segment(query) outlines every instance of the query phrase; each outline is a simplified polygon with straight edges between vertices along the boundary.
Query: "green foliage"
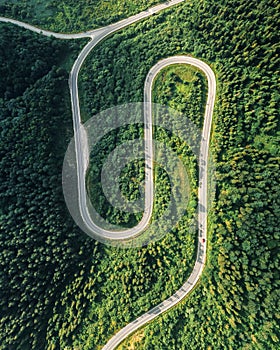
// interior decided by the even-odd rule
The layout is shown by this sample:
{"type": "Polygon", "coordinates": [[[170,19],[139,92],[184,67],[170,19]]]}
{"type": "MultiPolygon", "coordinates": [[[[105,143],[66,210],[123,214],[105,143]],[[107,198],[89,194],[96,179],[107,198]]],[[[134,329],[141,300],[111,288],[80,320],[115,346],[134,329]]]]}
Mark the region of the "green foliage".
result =
{"type": "MultiPolygon", "coordinates": [[[[135,214],[126,213],[120,209],[114,207],[106,197],[102,189],[101,176],[102,168],[108,156],[115,148],[123,143],[136,139],[143,139],[143,125],[130,126],[115,130],[105,135],[102,139],[94,148],[91,153],[91,158],[87,178],[87,188],[92,204],[100,215],[108,222],[126,227],[133,227],[141,220],[143,213],[140,211],[135,214]]],[[[171,163],[172,160],[167,157],[165,166],[169,169],[172,169],[174,181],[171,185],[178,188],[178,197],[181,193],[180,188],[182,185],[186,187],[184,193],[189,192],[191,203],[188,209],[191,217],[195,210],[197,203],[196,195],[197,177],[197,169],[196,158],[184,143],[175,135],[170,134],[163,128],[156,127],[154,131],[154,139],[164,144],[174,151],[183,162],[187,169],[190,179],[190,183],[184,174],[171,163]]],[[[117,181],[115,191],[111,196],[119,196],[118,185],[122,194],[127,200],[132,201],[139,199],[144,192],[144,178],[145,174],[144,165],[144,153],[136,154],[136,159],[140,157],[140,160],[128,163],[121,172],[120,177],[117,181]]],[[[162,166],[155,161],[154,166],[155,188],[154,209],[153,218],[159,221],[170,201],[171,191],[171,186],[169,176],[162,166]]],[[[177,194],[175,189],[172,194],[177,194]]],[[[112,177],[117,175],[113,173],[112,177]]]]}
{"type": "Polygon", "coordinates": [[[41,0],[20,1],[14,0],[0,0],[0,12],[2,16],[10,17],[30,23],[51,30],[58,32],[77,32],[92,29],[110,24],[138,13],[164,1],[160,0],[97,0],[75,1],[77,0],[66,0],[62,1],[50,0],[45,1],[41,0]]]}
{"type": "MultiPolygon", "coordinates": [[[[101,139],[91,152],[90,163],[87,178],[87,190],[92,203],[99,214],[108,222],[126,227],[131,227],[135,226],[144,213],[129,214],[113,206],[107,199],[102,190],[101,176],[102,168],[109,154],[118,146],[128,141],[143,138],[143,125],[130,125],[126,127],[119,128],[108,133],[101,139]]],[[[140,186],[143,190],[145,172],[144,174],[144,153],[141,154],[142,161],[130,163],[123,169],[119,180],[119,184],[122,195],[129,201],[134,200],[140,197],[140,186]]],[[[118,189],[116,185],[116,192],[118,189]]]]}
{"type": "MultiPolygon", "coordinates": [[[[145,328],[145,335],[137,349],[277,349],[279,345],[279,194],[279,131],[278,52],[279,5],[275,0],[203,1],[197,0],[183,4],[130,27],[108,39],[94,50],[80,76],[81,95],[85,118],[114,105],[142,100],[145,77],[151,66],[162,58],[177,54],[191,54],[210,63],[216,72],[218,87],[211,152],[215,155],[217,190],[214,206],[209,219],[209,245],[208,264],[199,286],[186,301],[145,328]]],[[[57,127],[61,122],[60,137],[71,130],[69,103],[66,92],[66,76],[56,68],[52,69],[53,62],[45,74],[21,95],[10,100],[2,96],[1,105],[1,153],[1,163],[1,228],[1,330],[2,348],[37,348],[59,349],[68,346],[86,349],[99,349],[114,332],[177,289],[188,277],[195,252],[195,233],[189,233],[185,224],[179,225],[160,242],[142,249],[125,251],[93,244],[77,231],[66,217],[60,191],[59,176],[62,158],[54,156],[62,151],[61,147],[55,151],[57,127]],[[62,109],[51,107],[55,96],[64,96],[56,102],[62,109]]],[[[184,86],[172,83],[174,92],[180,96],[177,102],[182,109],[184,86]]],[[[169,83],[169,79],[163,81],[163,90],[169,83]]]]}
{"type": "Polygon", "coordinates": [[[0,322],[1,349],[43,349],[46,343],[45,337],[48,320],[52,313],[52,306],[66,283],[72,280],[72,275],[84,265],[93,243],[78,231],[67,214],[63,199],[60,176],[65,149],[72,133],[70,101],[67,91],[68,85],[68,73],[57,64],[67,54],[69,61],[73,62],[72,54],[78,52],[65,43],[40,37],[31,33],[9,26],[1,25],[0,45],[1,49],[0,62],[1,72],[0,95],[0,132],[1,136],[0,159],[0,322]]]}
{"type": "MultiPolygon", "coordinates": [[[[278,349],[280,341],[279,318],[279,263],[279,114],[278,70],[279,66],[279,44],[276,38],[279,21],[277,14],[280,5],[273,1],[249,1],[214,2],[194,2],[192,6],[184,5],[176,17],[171,15],[173,21],[167,22],[173,29],[173,35],[178,31],[185,40],[180,44],[182,49],[176,48],[176,35],[165,40],[160,50],[155,42],[155,56],[166,55],[164,48],[172,46],[172,54],[185,53],[190,52],[197,57],[201,57],[212,64],[215,68],[218,81],[218,91],[212,143],[212,151],[215,155],[217,183],[217,190],[214,208],[209,221],[210,244],[208,258],[208,265],[204,273],[201,284],[189,298],[177,308],[145,327],[145,336],[136,349],[278,349]]],[[[159,39],[161,30],[156,23],[153,36],[159,39]]],[[[123,344],[119,349],[128,349],[127,345],[123,344]]],[[[153,43],[151,36],[144,41],[153,43]]],[[[132,338],[125,343],[134,343],[132,338]]]]}
{"type": "Polygon", "coordinates": [[[204,110],[205,110],[207,91],[207,81],[202,72],[194,67],[187,65],[173,65],[166,68],[160,72],[153,88],[154,94],[154,102],[169,106],[170,107],[181,113],[201,128],[203,124],[204,110]]]}

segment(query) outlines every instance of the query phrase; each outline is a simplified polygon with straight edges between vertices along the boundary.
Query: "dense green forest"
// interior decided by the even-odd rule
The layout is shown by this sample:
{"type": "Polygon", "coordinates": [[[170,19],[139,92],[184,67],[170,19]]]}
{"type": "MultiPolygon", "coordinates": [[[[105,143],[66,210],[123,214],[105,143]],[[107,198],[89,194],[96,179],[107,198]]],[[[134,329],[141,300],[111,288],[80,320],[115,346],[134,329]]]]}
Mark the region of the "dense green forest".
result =
{"type": "Polygon", "coordinates": [[[0,16],[4,16],[27,22],[53,31],[62,32],[79,32],[110,24],[138,13],[164,1],[158,0],[95,0],[80,1],[72,0],[57,1],[55,0],[23,0],[0,0],[0,16]]]}
{"type": "Polygon", "coordinates": [[[47,322],[52,313],[52,308],[58,294],[85,262],[93,243],[80,234],[67,213],[64,203],[61,186],[61,167],[67,144],[72,134],[70,99],[68,92],[68,74],[66,67],[71,65],[81,46],[74,43],[65,43],[38,36],[10,25],[0,24],[0,68],[1,72],[0,91],[0,132],[1,136],[0,159],[0,291],[0,349],[37,349],[44,348],[47,322]]]}
{"type": "Polygon", "coordinates": [[[144,79],[149,69],[157,60],[178,53],[191,54],[208,62],[216,72],[218,87],[212,142],[212,151],[215,155],[217,186],[214,208],[210,217],[209,229],[210,241],[208,263],[200,286],[183,305],[145,328],[145,337],[135,348],[152,349],[207,349],[266,348],[277,349],[279,345],[279,283],[279,200],[278,192],[279,186],[279,91],[279,63],[277,34],[279,5],[272,1],[250,2],[246,1],[216,2],[198,1],[171,9],[108,39],[93,52],[81,76],[81,87],[84,92],[84,103],[88,108],[85,113],[91,115],[102,109],[117,104],[142,100],[144,79]]]}
{"type": "Polygon", "coordinates": [[[198,128],[202,129],[204,118],[204,114],[207,92],[207,81],[201,71],[194,67],[189,65],[182,65],[172,65],[162,70],[159,74],[155,82],[153,89],[153,102],[168,106],[183,114],[186,117],[192,121],[198,128]]]}
{"type": "MultiPolygon", "coordinates": [[[[177,111],[182,114],[180,127],[186,133],[186,115],[197,127],[197,133],[202,126],[204,109],[206,101],[207,87],[205,77],[197,70],[189,66],[182,66],[178,66],[169,68],[160,73],[156,80],[153,89],[154,101],[161,106],[165,106],[169,102],[170,107],[177,107],[177,111]]],[[[91,200],[98,212],[111,223],[120,224],[131,227],[135,225],[142,218],[142,212],[135,214],[131,214],[125,213],[111,205],[102,192],[101,177],[102,167],[108,156],[116,147],[131,140],[142,139],[144,134],[143,125],[130,125],[117,130],[112,131],[98,143],[94,149],[91,156],[91,164],[88,171],[87,185],[91,200]]],[[[189,184],[185,183],[186,189],[192,197],[191,200],[192,212],[196,206],[197,168],[196,157],[192,154],[191,149],[186,147],[180,139],[178,135],[171,135],[169,131],[157,125],[154,128],[154,135],[155,141],[166,143],[170,149],[174,151],[180,159],[182,159],[187,170],[190,179],[189,184]]],[[[144,191],[144,146],[142,146],[142,152],[138,155],[142,160],[129,163],[122,172],[120,181],[121,191],[124,196],[129,200],[137,200],[140,196],[140,190],[144,191]]],[[[162,150],[159,145],[159,150],[155,155],[155,174],[155,208],[154,213],[160,218],[160,212],[163,212],[170,199],[170,189],[171,185],[169,176],[163,168],[159,166],[160,161],[157,156],[157,153],[162,150]]],[[[172,185],[181,187],[180,183],[184,183],[184,176],[177,175],[178,183],[172,185]]],[[[178,125],[179,114],[172,116],[172,112],[167,115],[171,127],[170,118],[176,118],[178,125]]],[[[163,107],[158,107],[158,113],[163,114],[165,111],[163,107]]],[[[96,121],[100,118],[104,118],[106,116],[101,114],[94,117],[96,121]]],[[[101,127],[94,122],[92,127],[96,129],[101,127]]],[[[168,169],[172,169],[172,164],[165,164],[168,169]]],[[[85,121],[89,115],[84,115],[85,121]]],[[[123,111],[124,115],[125,107],[123,111]]]]}
{"type": "MultiPolygon", "coordinates": [[[[143,329],[131,341],[137,349],[278,349],[280,342],[279,319],[279,133],[279,47],[278,34],[280,5],[275,1],[264,0],[218,1],[195,0],[178,6],[130,27],[108,39],[94,50],[81,73],[80,82],[84,118],[117,104],[142,101],[145,76],[152,65],[162,58],[177,54],[189,54],[206,61],[216,72],[218,91],[215,109],[212,145],[216,170],[217,188],[213,207],[209,219],[209,248],[207,265],[199,286],[183,303],[143,329]]],[[[72,133],[71,115],[65,67],[59,64],[77,52],[75,45],[44,38],[2,25],[1,30],[1,150],[1,199],[0,203],[1,253],[1,312],[1,349],[59,349],[63,348],[100,349],[115,331],[178,288],[188,276],[195,253],[196,232],[187,230],[187,225],[181,224],[161,241],[141,249],[121,250],[104,246],[89,239],[76,228],[66,210],[61,191],[61,170],[64,152],[72,133]]],[[[162,78],[162,90],[157,94],[163,103],[169,86],[175,94],[170,103],[185,113],[184,82],[179,74],[162,78]]],[[[197,112],[204,108],[193,102],[190,107],[197,112]]],[[[204,92],[203,84],[198,77],[197,88],[204,92]]]]}

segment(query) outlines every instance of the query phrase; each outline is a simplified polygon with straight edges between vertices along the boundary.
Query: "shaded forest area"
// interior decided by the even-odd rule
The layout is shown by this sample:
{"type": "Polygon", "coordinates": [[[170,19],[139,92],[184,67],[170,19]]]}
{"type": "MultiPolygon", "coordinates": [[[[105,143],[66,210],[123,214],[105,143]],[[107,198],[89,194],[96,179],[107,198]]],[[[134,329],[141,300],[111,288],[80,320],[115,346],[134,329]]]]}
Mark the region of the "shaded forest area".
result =
{"type": "Polygon", "coordinates": [[[66,65],[72,64],[81,47],[75,43],[66,43],[42,37],[9,25],[0,24],[0,132],[1,136],[0,159],[0,313],[0,349],[39,349],[45,347],[46,327],[48,320],[52,313],[52,307],[59,293],[86,260],[93,243],[78,231],[67,213],[61,189],[61,172],[63,159],[67,144],[72,134],[71,110],[68,89],[68,73],[60,62],[64,60],[66,65]]]}

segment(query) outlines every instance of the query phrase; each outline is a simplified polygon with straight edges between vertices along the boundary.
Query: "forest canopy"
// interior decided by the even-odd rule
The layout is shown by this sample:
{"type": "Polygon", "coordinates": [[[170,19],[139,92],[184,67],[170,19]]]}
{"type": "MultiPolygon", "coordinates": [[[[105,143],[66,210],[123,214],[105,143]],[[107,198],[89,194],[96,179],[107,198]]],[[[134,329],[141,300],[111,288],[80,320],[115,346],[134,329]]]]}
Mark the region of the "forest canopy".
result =
{"type": "MultiPolygon", "coordinates": [[[[114,105],[143,101],[143,88],[146,74],[158,60],[177,54],[191,55],[207,62],[215,72],[218,84],[211,147],[215,165],[216,189],[213,206],[209,215],[207,265],[199,285],[185,301],[147,326],[131,340],[138,349],[278,349],[280,341],[279,315],[279,216],[279,46],[278,33],[280,4],[274,0],[242,0],[220,1],[194,0],[177,6],[129,27],[107,39],[95,48],[85,63],[79,81],[82,110],[84,119],[114,105]]],[[[104,246],[88,238],[75,226],[66,209],[61,190],[61,169],[65,150],[72,135],[71,107],[67,82],[69,69],[83,42],[67,43],[38,36],[7,25],[1,25],[0,129],[1,133],[0,198],[0,284],[1,349],[58,349],[65,348],[100,349],[115,332],[177,289],[188,278],[196,250],[196,233],[190,233],[186,225],[178,226],[161,241],[140,249],[122,250],[104,246]]],[[[164,99],[169,84],[177,96],[168,100],[182,110],[186,107],[184,97],[178,93],[178,80],[169,80],[163,79],[158,97],[164,99]]],[[[191,109],[200,111],[195,99],[191,109]]],[[[197,88],[203,90],[203,81],[197,88]]]]}
{"type": "Polygon", "coordinates": [[[52,0],[21,1],[13,0],[0,0],[0,12],[1,16],[9,17],[27,22],[53,31],[69,33],[79,32],[92,29],[110,24],[138,13],[165,1],[159,0],[81,0],[83,1],[69,0],[60,1],[52,0]]]}

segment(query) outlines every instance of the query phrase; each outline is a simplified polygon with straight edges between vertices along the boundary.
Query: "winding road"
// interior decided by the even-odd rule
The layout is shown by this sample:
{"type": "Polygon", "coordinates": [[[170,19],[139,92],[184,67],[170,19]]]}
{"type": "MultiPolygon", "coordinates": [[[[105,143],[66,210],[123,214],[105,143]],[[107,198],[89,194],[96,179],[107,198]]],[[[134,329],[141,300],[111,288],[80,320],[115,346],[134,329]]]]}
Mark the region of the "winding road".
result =
{"type": "Polygon", "coordinates": [[[186,56],[176,56],[165,59],[157,63],[149,72],[146,79],[144,89],[144,101],[148,106],[144,114],[145,131],[144,135],[145,143],[145,169],[146,173],[145,188],[145,209],[142,219],[135,227],[122,231],[106,231],[95,224],[90,217],[86,201],[86,194],[85,175],[88,163],[87,138],[81,121],[78,90],[78,75],[81,67],[88,55],[95,46],[111,34],[127,26],[150,16],[162,10],[184,1],[185,0],[173,0],[147,10],[111,25],[83,33],[71,34],[64,34],[47,31],[19,21],[8,18],[0,17],[0,22],[12,23],[42,35],[51,36],[61,39],[73,39],[89,37],[90,41],[80,53],[72,68],[69,79],[69,85],[71,98],[77,169],[79,205],[80,214],[86,227],[93,233],[94,238],[98,235],[103,238],[123,240],[137,236],[148,226],[151,218],[153,205],[153,157],[152,112],[152,88],[153,82],[160,70],[172,64],[188,64],[197,67],[206,75],[208,83],[208,93],[205,111],[199,162],[199,179],[198,200],[199,204],[198,217],[199,232],[197,258],[192,273],[182,287],[170,297],[126,326],[113,336],[103,348],[103,350],[115,349],[127,336],[148,322],[177,304],[190,293],[197,283],[202,273],[206,259],[207,237],[207,177],[209,144],[213,111],[216,92],[216,83],[215,76],[211,68],[205,63],[197,59],[186,56]]]}

